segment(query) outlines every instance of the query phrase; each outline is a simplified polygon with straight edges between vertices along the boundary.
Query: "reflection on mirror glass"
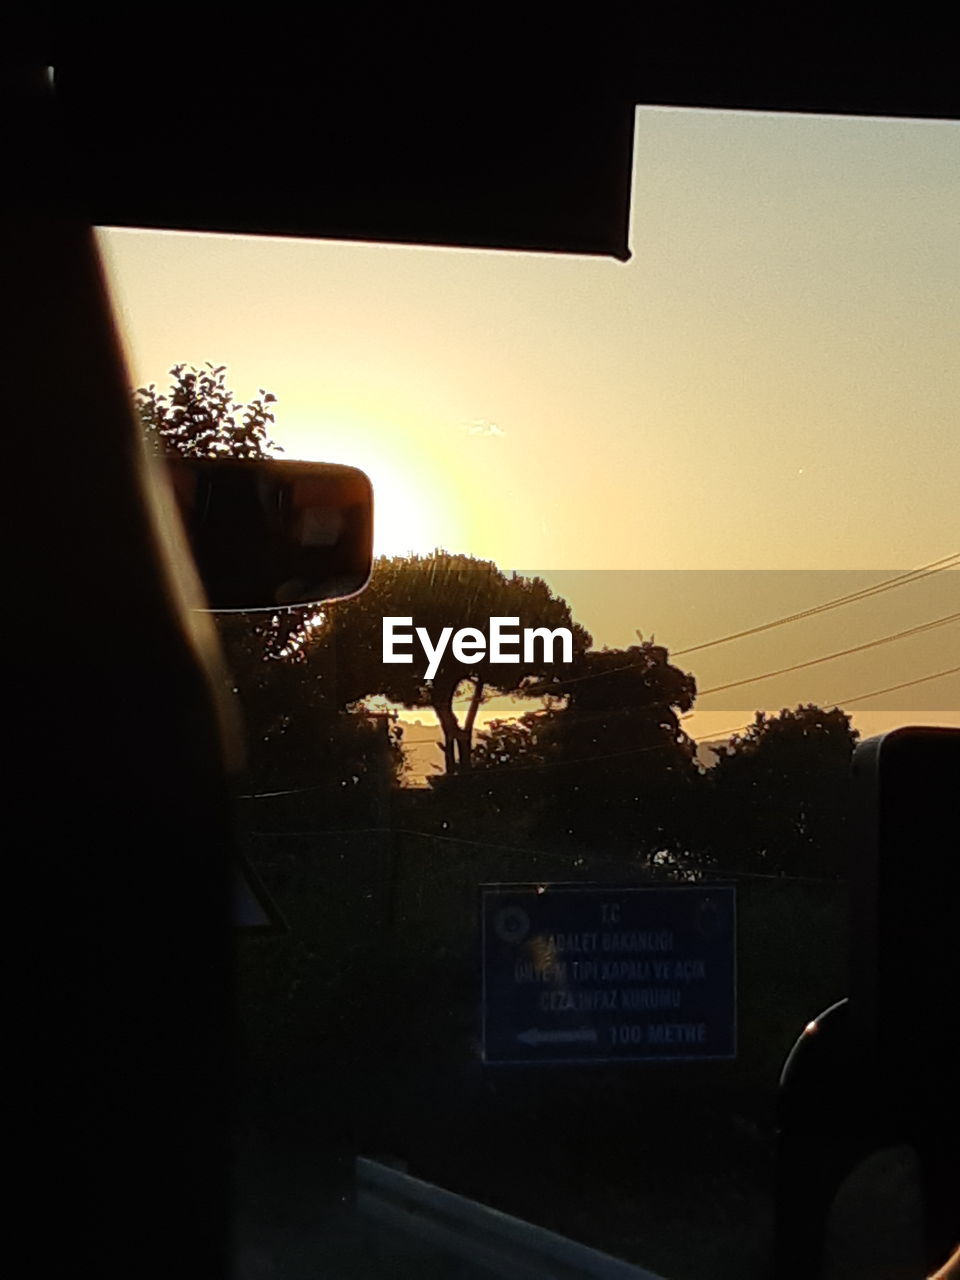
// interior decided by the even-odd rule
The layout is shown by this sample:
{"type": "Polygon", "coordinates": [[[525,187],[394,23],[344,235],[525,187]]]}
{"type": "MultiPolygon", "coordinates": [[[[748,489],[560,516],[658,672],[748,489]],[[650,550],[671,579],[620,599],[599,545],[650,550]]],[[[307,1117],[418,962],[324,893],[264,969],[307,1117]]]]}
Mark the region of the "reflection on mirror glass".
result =
{"type": "MultiPolygon", "coordinates": [[[[247,761],[235,780],[244,853],[288,931],[237,938],[243,1074],[239,1241],[246,1264],[295,1276],[309,1258],[330,1275],[444,1275],[427,1239],[432,1211],[406,1175],[677,1280],[772,1274],[779,1073],[805,1026],[849,993],[850,760],[858,740],[907,724],[960,726],[958,492],[960,133],[953,123],[641,108],[637,114],[630,261],[112,230],[100,233],[148,429],[166,452],[220,457],[179,471],[202,571],[220,603],[249,606],[252,575],[269,613],[220,613],[215,620],[247,730],[247,761]],[[366,568],[332,563],[357,535],[343,479],[287,480],[286,463],[220,473],[225,459],[267,455],[266,424],[285,455],[362,468],[378,495],[373,570],[365,591],[317,610],[300,603],[333,579],[355,591],[366,568]],[[424,1235],[401,1246],[388,1230],[389,1198],[417,1204],[424,1235]],[[167,398],[153,391],[179,358],[229,360],[229,392],[222,366],[176,366],[167,398]],[[354,1215],[357,1156],[378,1162],[364,1173],[369,1219],[354,1215]],[[251,543],[232,541],[239,511],[251,543]]],[[[865,1263],[903,1255],[903,1227],[872,1212],[885,1202],[873,1168],[843,1192],[844,1219],[877,1223],[865,1263]]],[[[894,898],[916,891],[913,861],[894,898]]],[[[933,1044],[910,1024],[903,1044],[933,1044]]]]}
{"type": "Polygon", "coordinates": [[[166,459],[190,544],[211,609],[219,611],[252,611],[341,599],[360,591],[369,577],[372,559],[372,492],[365,474],[354,468],[329,464],[260,459],[170,457],[166,459]]]}

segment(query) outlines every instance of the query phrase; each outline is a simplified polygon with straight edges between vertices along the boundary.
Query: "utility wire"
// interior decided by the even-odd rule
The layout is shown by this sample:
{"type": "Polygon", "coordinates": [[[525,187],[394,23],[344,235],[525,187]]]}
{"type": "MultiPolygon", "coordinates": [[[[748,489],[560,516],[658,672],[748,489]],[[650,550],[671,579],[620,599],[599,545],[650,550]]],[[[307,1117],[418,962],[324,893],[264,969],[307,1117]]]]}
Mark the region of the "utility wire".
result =
{"type": "Polygon", "coordinates": [[[879,690],[839,700],[828,705],[838,707],[842,707],[851,703],[882,695],[926,682],[960,672],[960,666],[956,666],[929,675],[904,682],[879,690]]]}
{"type": "MultiPolygon", "coordinates": [[[[518,771],[531,771],[570,766],[671,748],[679,744],[672,741],[640,747],[628,748],[613,752],[566,760],[539,762],[526,765],[501,765],[486,769],[477,769],[472,771],[475,777],[486,773],[497,774],[518,771]]],[[[960,666],[946,669],[878,690],[824,703],[824,707],[843,707],[851,703],[931,681],[960,671],[960,666]]],[[[242,794],[234,797],[239,800],[254,800],[309,793],[326,789],[326,785],[313,785],[269,792],[242,794]]],[[[709,739],[692,739],[708,743],[728,738],[754,727],[752,723],[713,732],[709,739]]]]}
{"type": "MultiPolygon", "coordinates": [[[[479,777],[487,773],[498,776],[504,773],[518,771],[532,771],[553,768],[571,767],[580,764],[663,750],[681,745],[672,740],[644,746],[627,748],[612,752],[565,760],[544,761],[526,765],[499,765],[488,769],[480,768],[471,770],[471,776],[479,777]]],[[[294,788],[284,791],[239,795],[237,799],[256,799],[271,798],[283,795],[290,795],[327,789],[319,784],[307,787],[294,788]]],[[[716,738],[726,737],[750,727],[742,726],[717,732],[716,738]]]]}
{"type": "MultiPolygon", "coordinates": [[[[757,682],[857,652],[924,632],[960,619],[960,612],[926,623],[891,636],[881,638],[847,650],[817,658],[776,671],[719,686],[697,691],[698,698],[706,695],[757,682]]],[[[954,667],[868,693],[833,701],[827,705],[840,706],[878,696],[932,680],[957,672],[960,668],[954,667]]],[[[642,708],[614,708],[578,718],[576,723],[581,724],[594,720],[607,720],[630,714],[637,714],[642,708]]],[[[518,723],[526,717],[540,717],[554,713],[552,708],[543,708],[500,719],[499,723],[518,723]]],[[[697,713],[691,712],[679,718],[686,719],[697,713]]]]}
{"type": "MultiPolygon", "coordinates": [[[[956,567],[960,567],[960,551],[859,591],[748,629],[680,650],[668,651],[671,659],[755,634],[867,598],[886,591],[956,567]]],[[[569,685],[634,669],[637,664],[630,664],[598,672],[592,672],[547,684],[541,684],[527,689],[528,695],[535,695],[555,693],[569,685]]]]}
{"type": "MultiPolygon", "coordinates": [[[[379,832],[393,832],[433,840],[491,849],[500,852],[514,852],[545,857],[556,857],[557,850],[550,851],[505,845],[420,831],[412,829],[390,828],[370,829],[370,833],[379,832]]],[[[682,871],[691,870],[704,870],[716,875],[730,877],[745,877],[762,879],[793,880],[815,883],[837,883],[828,877],[781,876],[772,873],[734,872],[724,868],[708,866],[703,868],[678,868],[682,871]]]]}
{"type": "MultiPolygon", "coordinates": [[[[525,855],[551,858],[557,856],[557,849],[547,850],[508,845],[423,831],[401,827],[389,826],[383,827],[323,830],[316,834],[328,836],[381,835],[406,835],[422,839],[489,849],[499,852],[520,853],[525,855]]],[[[763,879],[817,883],[837,884],[835,880],[825,877],[790,876],[756,872],[736,871],[709,865],[703,867],[675,868],[682,873],[690,871],[708,872],[712,877],[763,879]]],[[[661,880],[669,880],[670,876],[663,876],[661,880]]],[[[528,883],[537,884],[536,878],[528,883]]],[[[585,857],[590,855],[577,854],[576,856],[585,857]]],[[[660,876],[650,878],[660,880],[660,876]]]]}
{"type": "MultiPolygon", "coordinates": [[[[576,758],[572,760],[548,761],[525,765],[501,765],[488,769],[480,768],[472,771],[474,776],[490,773],[498,775],[506,772],[539,770],[580,764],[667,749],[679,745],[672,741],[640,747],[628,748],[615,752],[576,758]]],[[[835,707],[841,708],[852,703],[937,679],[960,671],[960,666],[942,670],[928,675],[871,692],[824,703],[824,708],[835,707]]],[[[272,792],[238,795],[236,799],[251,800],[299,794],[327,789],[323,786],[315,785],[272,792]]],[[[755,722],[713,732],[709,739],[690,739],[696,742],[706,744],[728,738],[753,728],[755,722]]]]}
{"type": "Polygon", "coordinates": [[[909,637],[925,633],[931,630],[960,620],[960,611],[893,634],[840,651],[769,672],[698,691],[698,697],[743,686],[826,662],[843,656],[847,656],[909,637]]]}
{"type": "Polygon", "coordinates": [[[766,631],[789,623],[843,606],[927,577],[960,565],[960,551],[941,559],[860,590],[792,614],[709,641],[671,652],[672,657],[683,656],[766,631]]]}
{"type": "MultiPolygon", "coordinates": [[[[960,565],[960,551],[860,590],[793,614],[703,643],[670,653],[673,658],[700,651],[768,630],[858,601],[936,574],[960,565]]],[[[698,691],[700,697],[764,680],[913,635],[957,619],[960,613],[846,650],[758,676],[698,691]]],[[[533,686],[526,691],[526,696],[549,696],[571,684],[637,669],[638,663],[569,678],[546,685],[533,686]]],[[[518,716],[501,718],[502,723],[519,721],[525,716],[541,716],[550,714],[550,707],[522,713],[518,716]]],[[[604,719],[620,713],[612,711],[598,714],[593,718],[604,719]]],[[[868,694],[847,701],[861,700],[874,695],[868,694]]],[[[908,687],[911,682],[893,688],[908,687]]],[[[922,679],[938,678],[933,676],[922,679]]]]}

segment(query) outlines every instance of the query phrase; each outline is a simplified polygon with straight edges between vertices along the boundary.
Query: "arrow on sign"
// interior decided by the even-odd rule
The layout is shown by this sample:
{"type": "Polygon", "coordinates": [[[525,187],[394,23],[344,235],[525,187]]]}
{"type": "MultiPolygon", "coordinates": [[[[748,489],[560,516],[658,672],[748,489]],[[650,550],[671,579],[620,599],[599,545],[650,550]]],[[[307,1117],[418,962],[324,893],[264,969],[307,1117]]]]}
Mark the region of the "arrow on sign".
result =
{"type": "Polygon", "coordinates": [[[237,928],[265,933],[285,934],[290,931],[278,907],[246,859],[237,853],[232,870],[232,898],[233,920],[237,928]]]}
{"type": "Polygon", "coordinates": [[[518,1034],[517,1039],[524,1044],[536,1046],[542,1044],[571,1043],[597,1043],[596,1029],[584,1028],[572,1030],[554,1030],[550,1031],[534,1028],[518,1034]]]}

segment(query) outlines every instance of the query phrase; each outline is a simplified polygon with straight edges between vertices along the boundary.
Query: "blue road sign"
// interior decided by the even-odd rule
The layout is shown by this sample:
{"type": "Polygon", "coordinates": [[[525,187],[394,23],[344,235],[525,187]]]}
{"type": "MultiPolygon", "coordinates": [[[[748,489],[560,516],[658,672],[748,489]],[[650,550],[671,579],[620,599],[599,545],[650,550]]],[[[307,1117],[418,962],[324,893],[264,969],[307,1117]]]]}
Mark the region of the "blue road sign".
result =
{"type": "Polygon", "coordinates": [[[736,890],[729,886],[627,887],[567,885],[499,885],[481,887],[481,931],[483,954],[483,1057],[489,1064],[730,1059],[736,1057],[736,890]]]}

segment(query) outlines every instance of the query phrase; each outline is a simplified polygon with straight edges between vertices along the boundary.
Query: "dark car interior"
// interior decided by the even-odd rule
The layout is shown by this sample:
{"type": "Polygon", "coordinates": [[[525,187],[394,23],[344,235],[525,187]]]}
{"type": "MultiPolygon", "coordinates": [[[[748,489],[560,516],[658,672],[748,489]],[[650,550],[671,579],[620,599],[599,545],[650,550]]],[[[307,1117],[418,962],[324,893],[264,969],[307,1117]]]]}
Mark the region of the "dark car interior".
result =
{"type": "MultiPolygon", "coordinates": [[[[25,1142],[10,1171],[40,1219],[23,1244],[28,1265],[99,1277],[233,1275],[234,924],[229,894],[236,849],[227,775],[244,745],[220,690],[220,657],[173,490],[141,438],[92,228],[112,225],[628,257],[632,124],[637,103],[957,119],[956,89],[935,59],[924,74],[893,48],[860,57],[821,38],[775,44],[759,59],[742,40],[661,42],[632,9],[617,7],[610,27],[578,14],[578,31],[501,29],[437,46],[430,22],[397,16],[374,36],[359,21],[331,20],[319,54],[292,59],[245,44],[240,61],[194,31],[191,75],[142,59],[134,42],[108,53],[88,37],[53,38],[31,62],[5,72],[8,172],[4,291],[12,398],[5,420],[28,459],[11,458],[20,633],[15,661],[8,856],[18,871],[8,907],[18,921],[7,1044],[21,1079],[8,1095],[25,1142]],[[468,178],[479,164],[487,177],[479,196],[468,178]],[[490,65],[497,65],[496,89],[482,88],[490,65]]],[[[863,778],[863,919],[850,1018],[832,1016],[821,1043],[838,1031],[840,1068],[794,1061],[784,1109],[785,1153],[777,1275],[819,1275],[818,1233],[831,1187],[866,1139],[852,1120],[856,1052],[895,1064],[881,1080],[911,1099],[904,1125],[923,1131],[929,1270],[941,1265],[955,1242],[956,955],[956,864],[926,855],[943,823],[956,850],[956,731],[919,734],[860,761],[863,778]],[[885,954],[924,945],[937,980],[916,1016],[936,1024],[921,1066],[886,1035],[886,1012],[910,1002],[885,954]],[[894,866],[906,840],[931,877],[906,914],[894,866]],[[825,1174],[814,1133],[844,1131],[825,1174]],[[910,819],[922,791],[924,822],[910,819]]],[[[341,575],[329,594],[348,594],[365,580],[369,553],[362,481],[351,481],[356,520],[347,565],[284,571],[304,600],[324,574],[341,575]]],[[[259,590],[238,574],[226,589],[231,603],[259,590]]]]}

